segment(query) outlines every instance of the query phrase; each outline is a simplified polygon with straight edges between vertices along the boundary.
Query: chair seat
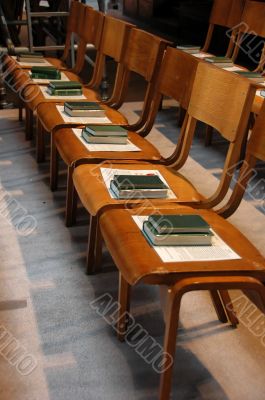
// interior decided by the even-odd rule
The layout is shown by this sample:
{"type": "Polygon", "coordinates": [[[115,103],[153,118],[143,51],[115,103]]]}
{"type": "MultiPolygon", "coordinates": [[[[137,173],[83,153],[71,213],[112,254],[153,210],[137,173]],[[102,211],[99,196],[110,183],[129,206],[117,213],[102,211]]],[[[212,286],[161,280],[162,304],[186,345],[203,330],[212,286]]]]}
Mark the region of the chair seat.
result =
{"type": "Polygon", "coordinates": [[[130,207],[140,203],[147,205],[154,205],[185,202],[193,202],[198,203],[202,198],[192,184],[181,175],[172,169],[159,165],[155,165],[148,163],[123,163],[123,164],[113,161],[107,161],[98,165],[81,165],[75,168],[73,175],[74,184],[83,205],[91,215],[95,216],[104,209],[110,207],[119,208],[130,207]],[[150,199],[120,200],[111,198],[108,190],[102,178],[100,167],[106,168],[110,168],[138,170],[157,170],[161,173],[176,196],[174,199],[150,199]]]}
{"type": "Polygon", "coordinates": [[[54,141],[57,149],[64,162],[69,166],[73,165],[78,160],[80,160],[88,162],[94,160],[100,161],[107,160],[143,160],[156,161],[161,160],[161,156],[157,149],[149,142],[134,132],[129,132],[128,136],[130,141],[142,150],[135,152],[113,152],[109,151],[101,152],[91,152],[83,145],[70,128],[64,128],[54,132],[54,141]]]}
{"type": "MultiPolygon", "coordinates": [[[[33,111],[42,103],[60,103],[60,100],[58,96],[54,99],[47,99],[45,98],[40,90],[39,86],[35,84],[26,87],[24,91],[24,96],[25,103],[29,109],[33,111]]],[[[83,87],[83,93],[87,100],[92,101],[99,101],[98,93],[97,93],[91,89],[90,89],[83,87]]],[[[64,99],[65,100],[61,100],[62,103],[66,100],[64,99]]]]}
{"type": "Polygon", "coordinates": [[[173,262],[169,263],[164,263],[143,235],[138,227],[132,218],[132,214],[137,215],[149,215],[155,212],[153,209],[138,210],[118,210],[110,209],[104,212],[100,218],[100,226],[103,237],[116,265],[119,269],[122,275],[129,284],[134,285],[141,281],[150,284],[173,284],[178,280],[183,278],[196,276],[200,277],[204,276],[213,277],[217,275],[221,276],[242,275],[252,276],[265,282],[265,269],[264,258],[242,233],[227,221],[211,211],[205,210],[195,210],[189,207],[177,206],[170,208],[158,209],[154,210],[163,214],[199,214],[211,225],[214,230],[241,258],[232,260],[220,261],[173,262]]]}
{"type": "MultiPolygon", "coordinates": [[[[52,132],[55,128],[59,128],[65,126],[84,126],[79,122],[75,123],[75,118],[73,118],[73,122],[69,123],[64,122],[63,118],[57,109],[55,105],[63,105],[64,103],[57,100],[57,102],[51,102],[53,103],[47,102],[41,103],[37,108],[37,112],[38,118],[43,126],[47,132],[52,132]]],[[[127,121],[125,117],[119,112],[104,105],[101,105],[104,110],[105,108],[105,113],[107,118],[111,120],[113,124],[122,125],[126,125],[127,121]]],[[[84,92],[85,95],[89,96],[90,92],[87,88],[84,92]]],[[[91,99],[88,97],[89,101],[100,101],[96,99],[91,99]]]]}

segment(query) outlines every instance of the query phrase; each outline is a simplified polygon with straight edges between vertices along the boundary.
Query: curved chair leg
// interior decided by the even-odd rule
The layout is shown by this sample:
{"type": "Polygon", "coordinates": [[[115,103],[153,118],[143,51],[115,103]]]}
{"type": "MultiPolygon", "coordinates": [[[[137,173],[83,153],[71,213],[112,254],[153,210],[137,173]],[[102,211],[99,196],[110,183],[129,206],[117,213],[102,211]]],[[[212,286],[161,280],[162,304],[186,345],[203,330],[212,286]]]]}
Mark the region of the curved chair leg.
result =
{"type": "Polygon", "coordinates": [[[244,276],[234,276],[220,277],[217,276],[213,277],[196,277],[183,279],[175,284],[175,285],[169,288],[168,304],[167,309],[166,326],[164,342],[164,353],[165,363],[171,355],[172,359],[172,363],[165,366],[164,370],[162,372],[160,382],[160,391],[159,400],[169,400],[170,396],[172,375],[173,367],[173,362],[175,354],[177,330],[178,324],[180,305],[182,296],[189,291],[204,290],[216,291],[217,290],[222,292],[231,289],[247,289],[256,291],[259,295],[264,307],[265,305],[265,288],[263,284],[255,278],[244,276]]]}
{"type": "Polygon", "coordinates": [[[230,321],[232,326],[236,327],[239,323],[238,319],[236,316],[236,314],[233,308],[233,304],[229,294],[227,290],[220,290],[220,296],[224,305],[229,321],[230,321]],[[229,308],[228,306],[229,304],[229,308]]]}
{"type": "Polygon", "coordinates": [[[205,146],[207,147],[211,145],[212,144],[213,128],[211,126],[207,125],[206,127],[205,140],[205,146]]]}
{"type": "Polygon", "coordinates": [[[215,310],[217,314],[218,318],[220,322],[224,323],[228,322],[227,316],[225,311],[223,305],[222,301],[221,301],[219,292],[215,290],[211,290],[210,293],[215,310]]]}
{"type": "Polygon", "coordinates": [[[26,129],[25,136],[25,140],[32,140],[33,136],[33,111],[26,106],[26,122],[25,131],[26,129]]]}
{"type": "Polygon", "coordinates": [[[76,219],[77,199],[77,193],[74,186],[72,177],[73,173],[73,167],[69,166],[71,167],[68,167],[67,178],[67,184],[66,205],[66,210],[65,223],[67,227],[69,227],[76,223],[76,219]]]}
{"type": "Polygon", "coordinates": [[[51,133],[50,161],[50,187],[51,191],[53,191],[57,190],[58,186],[58,162],[59,156],[54,140],[54,135],[51,133]]]}
{"type": "Polygon", "coordinates": [[[88,242],[87,263],[87,268],[86,273],[91,275],[94,271],[95,263],[95,247],[97,234],[98,226],[98,218],[99,217],[90,215],[89,234],[88,242]]]}
{"type": "Polygon", "coordinates": [[[37,119],[37,123],[36,142],[36,159],[38,163],[44,162],[45,160],[45,131],[39,119],[37,119]]]}
{"type": "Polygon", "coordinates": [[[128,315],[128,314],[130,310],[130,295],[131,287],[128,282],[124,279],[121,273],[119,273],[119,311],[117,325],[116,327],[117,331],[118,339],[123,342],[127,331],[128,315]]]}

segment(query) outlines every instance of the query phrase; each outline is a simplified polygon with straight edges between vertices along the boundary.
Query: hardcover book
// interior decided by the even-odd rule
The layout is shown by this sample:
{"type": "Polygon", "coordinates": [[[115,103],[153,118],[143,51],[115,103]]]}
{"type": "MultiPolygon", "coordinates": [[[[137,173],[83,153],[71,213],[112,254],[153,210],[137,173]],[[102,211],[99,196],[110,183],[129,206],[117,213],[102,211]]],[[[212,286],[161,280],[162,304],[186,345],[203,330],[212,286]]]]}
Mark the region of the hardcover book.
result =
{"type": "Polygon", "coordinates": [[[81,135],[81,136],[87,143],[102,144],[123,144],[123,145],[127,143],[127,135],[113,136],[100,136],[91,134],[85,131],[85,129],[83,129],[81,135]]]}
{"type": "Polygon", "coordinates": [[[255,72],[247,71],[233,71],[237,74],[241,76],[249,79],[253,81],[258,83],[263,82],[264,82],[265,78],[260,74],[255,72]]]}
{"type": "Polygon", "coordinates": [[[225,68],[232,67],[234,65],[232,59],[231,59],[227,57],[218,57],[212,56],[214,57],[207,57],[204,59],[205,61],[210,63],[219,67],[227,67],[225,68]]]}
{"type": "Polygon", "coordinates": [[[199,53],[201,49],[200,46],[188,45],[179,45],[177,46],[176,47],[176,48],[190,54],[194,54],[199,53]]]}
{"type": "Polygon", "coordinates": [[[54,67],[46,66],[35,66],[31,68],[31,76],[32,78],[41,79],[56,79],[60,80],[61,78],[61,72],[54,67]]]}
{"type": "Polygon", "coordinates": [[[119,189],[127,190],[136,189],[168,189],[167,185],[161,180],[159,176],[154,174],[155,175],[114,175],[113,180],[114,185],[119,189]]]}
{"type": "Polygon", "coordinates": [[[70,96],[78,95],[82,95],[82,86],[79,82],[71,81],[66,81],[61,82],[50,82],[47,88],[47,90],[48,94],[52,95],[65,96],[69,95],[70,96]]]}
{"type": "Polygon", "coordinates": [[[167,215],[159,215],[154,214],[149,216],[148,221],[151,224],[158,234],[177,233],[193,233],[197,232],[202,233],[207,233],[210,231],[210,227],[208,223],[199,215],[191,214],[167,215]]]}
{"type": "Polygon", "coordinates": [[[28,53],[21,53],[17,55],[17,61],[22,62],[28,62],[41,63],[45,62],[43,55],[40,53],[34,53],[30,52],[28,53]]]}
{"type": "Polygon", "coordinates": [[[122,127],[118,125],[89,125],[84,128],[84,131],[95,136],[128,136],[127,130],[122,127]]]}
{"type": "Polygon", "coordinates": [[[65,102],[64,105],[64,110],[69,116],[84,117],[88,116],[89,117],[103,117],[105,116],[105,112],[103,108],[101,107],[99,103],[95,102],[87,102],[83,101],[85,102],[65,102]]]}
{"type": "Polygon", "coordinates": [[[210,231],[206,233],[194,232],[164,234],[158,234],[156,230],[153,226],[149,221],[145,221],[143,225],[143,233],[152,244],[157,246],[208,246],[212,245],[212,241],[213,233],[210,231]]]}

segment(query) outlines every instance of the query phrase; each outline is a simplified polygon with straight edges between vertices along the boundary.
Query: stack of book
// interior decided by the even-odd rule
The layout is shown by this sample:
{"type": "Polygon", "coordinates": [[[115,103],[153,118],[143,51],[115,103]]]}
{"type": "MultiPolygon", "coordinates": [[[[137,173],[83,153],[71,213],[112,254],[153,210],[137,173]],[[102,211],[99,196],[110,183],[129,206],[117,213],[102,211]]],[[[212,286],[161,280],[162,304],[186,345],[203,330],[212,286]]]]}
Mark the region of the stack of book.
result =
{"type": "Polygon", "coordinates": [[[240,71],[233,71],[237,74],[241,76],[249,79],[254,82],[259,83],[263,83],[265,79],[265,77],[264,77],[259,73],[248,71],[244,71],[238,70],[240,71]]]}
{"type": "Polygon", "coordinates": [[[221,68],[226,68],[233,67],[234,65],[232,59],[231,59],[227,57],[217,57],[213,56],[211,57],[207,57],[204,59],[205,61],[217,66],[221,68]]]}
{"type": "Polygon", "coordinates": [[[103,108],[101,107],[99,103],[95,102],[87,102],[83,101],[85,102],[65,102],[64,105],[64,112],[68,115],[72,117],[103,117],[105,116],[105,112],[103,108]]]}
{"type": "Polygon", "coordinates": [[[208,246],[212,245],[212,241],[213,233],[208,223],[199,215],[150,215],[143,225],[143,233],[148,240],[152,245],[165,246],[200,246],[198,245],[208,246]]]}
{"type": "Polygon", "coordinates": [[[61,72],[53,66],[35,66],[31,68],[31,78],[34,79],[46,79],[57,80],[61,80],[61,72]]]}
{"type": "Polygon", "coordinates": [[[161,180],[159,176],[155,175],[114,175],[110,183],[110,188],[113,193],[118,199],[147,198],[166,198],[168,194],[168,186],[161,180]]]}
{"type": "Polygon", "coordinates": [[[199,53],[201,49],[200,46],[188,45],[180,45],[176,47],[178,49],[190,54],[195,54],[199,53]]]}
{"type": "Polygon", "coordinates": [[[27,63],[43,63],[46,61],[41,53],[34,53],[30,52],[28,53],[21,53],[17,55],[17,61],[27,63]]]}
{"type": "Polygon", "coordinates": [[[61,82],[50,82],[47,88],[47,93],[53,96],[75,96],[82,95],[82,84],[78,82],[72,81],[65,81],[61,82]]]}
{"type": "Polygon", "coordinates": [[[81,136],[86,142],[96,144],[127,144],[127,140],[128,136],[127,130],[126,130],[120,126],[116,125],[90,125],[85,127],[82,131],[81,136]]]}

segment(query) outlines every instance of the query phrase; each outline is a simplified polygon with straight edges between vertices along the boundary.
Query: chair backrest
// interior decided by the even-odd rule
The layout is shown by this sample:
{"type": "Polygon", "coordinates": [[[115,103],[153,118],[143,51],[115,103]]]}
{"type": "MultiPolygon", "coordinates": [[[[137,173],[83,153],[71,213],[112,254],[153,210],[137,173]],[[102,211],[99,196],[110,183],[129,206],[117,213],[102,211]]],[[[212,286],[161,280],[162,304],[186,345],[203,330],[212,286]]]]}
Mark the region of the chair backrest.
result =
{"type": "Polygon", "coordinates": [[[214,0],[210,17],[209,22],[209,26],[206,38],[205,43],[202,50],[207,52],[211,43],[215,26],[217,25],[231,29],[230,38],[226,54],[226,56],[230,57],[233,51],[237,33],[237,29],[232,29],[240,23],[242,14],[243,13],[244,5],[246,0],[214,0]]]}
{"type": "Polygon", "coordinates": [[[67,31],[66,35],[64,51],[62,56],[62,60],[65,61],[67,60],[71,47],[71,42],[72,34],[76,34],[79,38],[82,32],[85,10],[92,7],[90,7],[78,1],[74,0],[71,2],[67,24],[67,31]]]}
{"type": "Polygon", "coordinates": [[[216,129],[222,137],[226,139],[229,143],[228,149],[220,182],[215,192],[208,198],[200,202],[200,208],[212,208],[222,201],[228,190],[236,164],[239,160],[242,143],[248,132],[248,122],[256,91],[256,85],[252,83],[247,79],[232,73],[210,65],[201,61],[198,65],[190,100],[189,106],[186,114],[185,139],[180,159],[174,166],[181,167],[187,159],[191,145],[197,121],[200,121],[216,129]]]}
{"type": "Polygon", "coordinates": [[[103,26],[102,33],[100,39],[100,44],[97,52],[93,74],[92,78],[88,84],[91,87],[97,87],[100,85],[104,72],[106,56],[114,60],[117,64],[120,63],[128,38],[130,30],[135,26],[122,20],[108,16],[105,16],[103,26]]]}
{"type": "Polygon", "coordinates": [[[104,21],[104,14],[90,7],[86,7],[84,11],[82,19],[80,21],[80,33],[78,33],[79,39],[74,70],[75,73],[79,74],[83,68],[85,61],[85,57],[87,50],[87,45],[92,44],[97,51],[99,49],[102,33],[104,21]]]}
{"type": "Polygon", "coordinates": [[[109,105],[118,108],[122,105],[125,100],[128,90],[131,74],[131,73],[135,73],[143,78],[147,85],[141,116],[135,124],[128,126],[128,129],[137,131],[145,125],[150,109],[151,104],[153,97],[159,71],[165,50],[169,43],[169,42],[159,37],[145,31],[135,28],[130,31],[128,39],[125,44],[125,48],[121,59],[117,73],[113,92],[111,97],[108,102],[109,105]]]}
{"type": "MultiPolygon", "coordinates": [[[[198,64],[200,60],[187,53],[171,47],[168,47],[165,52],[159,73],[151,107],[150,107],[147,121],[143,129],[139,132],[142,136],[146,136],[151,130],[159,110],[163,97],[169,97],[177,101],[179,105],[179,109],[187,110],[189,103],[193,84],[198,64]]],[[[165,163],[169,165],[175,162],[179,156],[183,144],[182,141],[182,135],[185,130],[183,125],[178,140],[177,146],[171,156],[166,159],[165,163]]]]}
{"type": "Polygon", "coordinates": [[[255,175],[255,167],[257,160],[265,161],[265,102],[263,102],[259,115],[257,117],[249,140],[247,146],[245,158],[241,166],[239,174],[229,199],[223,207],[216,212],[226,218],[232,215],[237,209],[241,202],[248,184],[253,176],[255,175]]]}
{"type": "Polygon", "coordinates": [[[256,42],[252,47],[253,38],[248,38],[245,46],[243,45],[246,35],[259,36],[257,37],[265,38],[265,3],[256,1],[246,1],[243,14],[242,16],[242,20],[238,26],[238,34],[232,58],[235,61],[238,55],[240,49],[244,47],[244,50],[253,61],[258,64],[256,71],[262,70],[264,63],[265,46],[263,41],[263,47],[259,58],[257,55],[258,51],[256,42]]]}

